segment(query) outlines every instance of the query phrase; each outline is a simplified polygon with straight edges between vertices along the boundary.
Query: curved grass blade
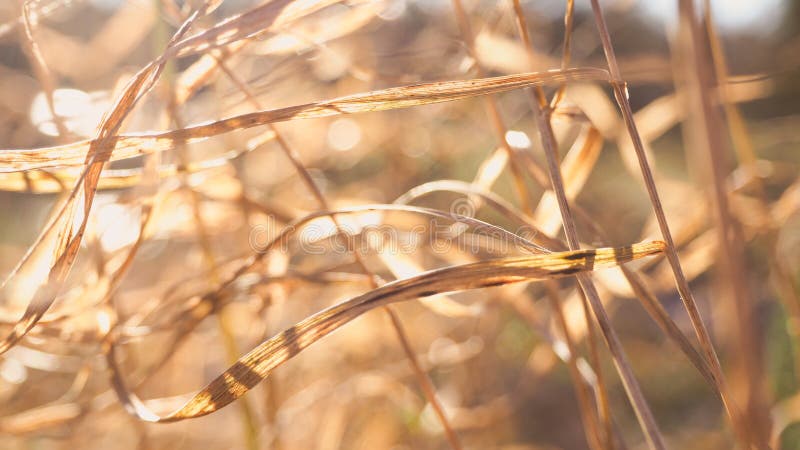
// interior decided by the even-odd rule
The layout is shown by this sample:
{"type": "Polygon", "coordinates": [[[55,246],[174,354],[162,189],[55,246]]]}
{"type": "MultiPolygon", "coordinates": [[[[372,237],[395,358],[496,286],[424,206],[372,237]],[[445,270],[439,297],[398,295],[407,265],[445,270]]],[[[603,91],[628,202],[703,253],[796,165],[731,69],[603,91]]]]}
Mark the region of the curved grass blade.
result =
{"type": "Polygon", "coordinates": [[[663,242],[656,241],[624,247],[574,251],[489,260],[430,271],[411,278],[395,281],[319,312],[264,342],[245,355],[177,410],[166,415],[158,415],[126,387],[116,360],[114,340],[105,341],[104,347],[111,372],[112,385],[127,411],[142,420],[163,423],[195,418],[215,412],[242,396],[269,375],[271,371],[323,337],[370,310],[397,302],[449,292],[504,285],[517,282],[557,278],[609,267],[662,252],[664,248],[663,242]]]}

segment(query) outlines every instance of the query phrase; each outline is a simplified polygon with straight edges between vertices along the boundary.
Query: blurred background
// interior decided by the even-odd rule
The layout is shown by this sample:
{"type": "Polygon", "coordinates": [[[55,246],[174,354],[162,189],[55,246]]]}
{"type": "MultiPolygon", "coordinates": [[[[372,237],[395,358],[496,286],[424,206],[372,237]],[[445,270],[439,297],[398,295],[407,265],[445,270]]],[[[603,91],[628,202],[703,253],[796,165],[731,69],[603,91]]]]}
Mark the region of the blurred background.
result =
{"type": "MultiPolygon", "coordinates": [[[[283,122],[172,145],[166,151],[114,160],[103,174],[75,265],[52,307],[26,337],[0,357],[0,449],[118,448],[436,449],[453,447],[415,375],[385,313],[369,312],[291,359],[240,400],[208,416],[170,424],[149,424],[127,413],[111,387],[102,341],[109,330],[116,330],[119,368],[131,389],[148,400],[195,393],[260,342],[320,310],[371,289],[352,253],[338,251],[323,222],[267,255],[208,312],[197,308],[199,299],[293,221],[320,210],[392,203],[416,186],[407,203],[455,213],[467,197],[474,217],[514,232],[521,226],[512,213],[475,201],[442,179],[479,184],[547,233],[563,239],[556,202],[523,164],[520,184],[508,167],[486,184],[501,138],[531,165],[545,167],[544,153],[526,90],[515,90],[494,96],[504,127],[499,133],[488,116],[484,97],[388,111],[283,122]]],[[[698,60],[687,54],[677,1],[601,1],[622,74],[687,277],[718,351],[732,391],[774,447],[800,449],[799,363],[800,309],[800,1],[710,1],[710,10],[728,73],[723,73],[710,51],[701,55],[720,84],[698,92],[690,79],[698,60]],[[707,95],[720,113],[723,157],[715,159],[739,236],[740,276],[723,268],[705,149],[697,145],[697,97],[707,95]]],[[[519,38],[512,1],[462,1],[474,40],[464,39],[452,2],[441,0],[338,1],[217,51],[170,59],[154,89],[133,108],[120,132],[150,134],[259,110],[284,107],[396,86],[561,68],[566,3],[553,0],[521,1],[533,45],[532,57],[519,38]],[[205,70],[213,52],[220,67],[205,70]]],[[[605,384],[617,448],[647,448],[607,350],[599,339],[599,361],[591,361],[579,291],[573,279],[547,284],[529,283],[450,294],[396,305],[414,354],[430,377],[449,422],[465,449],[588,449],[559,315],[547,295],[557,297],[579,355],[583,376],[605,384]]],[[[173,0],[22,0],[0,2],[0,153],[57,146],[95,137],[100,121],[132,76],[164,51],[171,36],[200,2],[173,0]]],[[[552,116],[570,198],[578,211],[578,232],[585,247],[619,246],[661,238],[628,135],[608,83],[569,83],[552,116]]],[[[670,448],[725,449],[735,447],[735,433],[713,388],[644,310],[618,270],[595,275],[602,299],[670,448]]],[[[0,168],[0,273],[7,279],[0,296],[0,329],[5,335],[23,314],[39,269],[14,271],[80,173],[82,157],[73,165],[56,163],[41,169],[0,168]]],[[[439,251],[426,241],[407,254],[383,252],[378,244],[361,251],[363,264],[385,281],[491,256],[482,251],[439,251]]],[[[575,3],[569,67],[608,67],[588,0],[575,3]]],[[[696,341],[664,258],[633,265],[683,334],[696,341]]],[[[415,225],[433,226],[425,216],[388,212],[341,216],[349,225],[386,224],[405,240],[415,225]]],[[[192,26],[191,35],[261,4],[255,0],[227,0],[192,26]]]]}

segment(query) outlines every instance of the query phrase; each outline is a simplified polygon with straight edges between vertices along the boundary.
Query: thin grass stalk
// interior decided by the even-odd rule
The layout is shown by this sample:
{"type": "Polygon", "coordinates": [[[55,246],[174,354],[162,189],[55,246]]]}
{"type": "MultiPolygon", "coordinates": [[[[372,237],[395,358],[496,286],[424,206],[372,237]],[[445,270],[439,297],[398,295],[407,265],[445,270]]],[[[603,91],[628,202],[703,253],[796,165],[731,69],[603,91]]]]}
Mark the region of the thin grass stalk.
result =
{"type": "MultiPolygon", "coordinates": [[[[523,211],[531,215],[533,210],[529,194],[522,176],[521,165],[516,154],[507,142],[505,137],[507,130],[499,110],[496,100],[492,94],[484,97],[484,104],[499,146],[508,156],[512,176],[519,196],[523,211]]],[[[467,47],[468,54],[474,59],[477,73],[479,77],[484,77],[485,71],[475,49],[474,38],[469,19],[460,0],[452,0],[453,9],[462,39],[467,47]]],[[[545,186],[547,182],[545,172],[537,167],[531,174],[534,180],[541,186],[545,186]]]]}
{"type": "Polygon", "coordinates": [[[744,119],[737,105],[731,99],[731,89],[729,85],[730,78],[726,59],[720,38],[718,34],[711,14],[712,8],[709,0],[703,0],[704,6],[703,20],[717,82],[716,90],[722,104],[733,144],[737,157],[752,181],[760,198],[765,199],[764,187],[757,170],[757,156],[744,119]]]}
{"type": "MultiPolygon", "coordinates": [[[[452,0],[452,2],[461,34],[464,41],[465,41],[469,51],[475,60],[479,76],[483,76],[484,73],[481,64],[474,47],[474,38],[469,21],[462,4],[461,0],[452,0]]],[[[514,160],[515,156],[512,151],[505,138],[506,131],[494,98],[492,95],[485,97],[488,112],[498,139],[512,161],[512,171],[515,169],[514,160]]],[[[543,172],[539,169],[538,164],[531,164],[530,167],[535,168],[530,173],[537,182],[542,186],[547,186],[547,181],[543,172]]],[[[601,394],[598,398],[600,404],[605,406],[604,410],[608,411],[606,399],[606,396],[601,394]]],[[[523,202],[523,210],[531,215],[534,210],[523,202]]],[[[542,89],[536,91],[542,93],[538,101],[546,103],[546,99],[542,89]]],[[[598,441],[600,440],[596,435],[591,438],[587,437],[590,441],[598,441]]],[[[599,391],[605,391],[604,385],[599,381],[599,391]]],[[[591,411],[582,411],[582,415],[587,416],[592,415],[591,411]]],[[[592,351],[596,351],[596,346],[589,345],[592,351]]],[[[606,421],[606,428],[610,429],[610,422],[606,421]]],[[[602,370],[595,366],[595,372],[602,370]]],[[[580,403],[581,408],[585,407],[585,403],[580,403]]],[[[595,428],[589,429],[596,432],[595,428]]],[[[587,315],[587,322],[589,319],[587,315]]]]}
{"type": "MultiPolygon", "coordinates": [[[[601,330],[624,387],[633,407],[640,425],[651,449],[666,449],[663,439],[647,402],[642,393],[620,341],[613,329],[594,285],[590,277],[581,275],[577,277],[583,292],[586,296],[601,330]]],[[[555,137],[549,122],[549,110],[543,109],[535,113],[540,131],[554,191],[558,201],[568,245],[571,250],[578,250],[580,246],[575,225],[566,196],[557,160],[555,137]]],[[[611,430],[607,429],[607,444],[611,443],[611,430]]],[[[606,423],[610,424],[610,417],[605,416],[606,423]]]]}
{"type": "MultiPolygon", "coordinates": [[[[577,278],[597,320],[622,382],[649,446],[653,449],[664,449],[665,445],[657,424],[635,376],[622,346],[612,327],[595,287],[590,277],[580,274],[577,278]]],[[[549,172],[551,185],[557,199],[565,233],[570,250],[581,249],[574,220],[569,206],[559,165],[558,146],[550,120],[551,112],[543,91],[540,87],[534,93],[534,102],[539,104],[538,109],[534,111],[549,172]]],[[[533,53],[525,19],[519,0],[514,0],[515,9],[518,28],[524,44],[529,54],[533,53]]],[[[610,415],[607,405],[601,405],[600,412],[606,426],[606,445],[613,448],[613,432],[610,415]]],[[[585,308],[586,300],[582,300],[585,308]]]]}
{"type": "MultiPolygon", "coordinates": [[[[562,51],[561,65],[562,69],[566,69],[569,66],[571,58],[571,45],[573,32],[574,14],[574,0],[566,0],[566,5],[564,17],[564,41],[562,51]]],[[[566,89],[566,83],[562,83],[554,94],[550,104],[551,109],[555,109],[564,97],[566,89]]],[[[518,9],[518,1],[514,1],[515,11],[518,9]]],[[[515,13],[520,16],[520,12],[515,13]]]]}
{"type": "MultiPolygon", "coordinates": [[[[595,386],[597,407],[595,411],[603,425],[603,434],[602,438],[598,435],[597,439],[602,441],[605,448],[613,448],[613,429],[608,402],[608,396],[599,356],[596,336],[585,294],[580,296],[587,328],[587,338],[589,346],[591,364],[597,376],[597,382],[595,386]]],[[[513,5],[518,31],[524,46],[529,56],[533,58],[532,44],[521,4],[518,0],[514,0],[513,5]]],[[[572,15],[573,9],[570,1],[567,5],[565,16],[565,40],[564,53],[562,57],[562,66],[566,66],[569,56],[572,15]]],[[[533,108],[543,112],[549,105],[544,90],[540,87],[531,91],[533,108]]],[[[557,104],[557,97],[563,94],[564,86],[563,83],[553,100],[553,104],[557,104]]],[[[551,142],[544,143],[544,137],[541,132],[543,146],[547,147],[551,142]]],[[[529,156],[526,161],[534,161],[529,156]]],[[[552,177],[549,182],[552,187],[552,177]]],[[[596,432],[600,433],[599,428],[596,432]]]]}
{"type": "Polygon", "coordinates": [[[566,362],[578,400],[585,437],[590,448],[596,450],[604,449],[603,443],[600,436],[599,426],[595,409],[591,402],[591,392],[587,387],[587,383],[582,377],[577,365],[578,357],[577,348],[568,327],[562,305],[561,297],[558,291],[558,283],[548,279],[544,284],[546,296],[554,313],[570,354],[566,362]]]}
{"type": "MultiPolygon", "coordinates": [[[[454,450],[458,450],[462,448],[458,437],[448,419],[443,407],[437,397],[434,385],[418,360],[416,353],[411,346],[401,321],[398,315],[391,306],[387,305],[383,309],[387,314],[403,350],[426,399],[430,404],[442,426],[449,444],[454,450]]],[[[308,189],[314,196],[322,209],[331,210],[324,195],[300,160],[299,156],[283,137],[274,124],[269,124],[269,128],[275,135],[276,141],[285,155],[290,161],[308,189]]],[[[222,59],[217,59],[217,65],[234,83],[237,87],[256,108],[261,109],[261,104],[234,72],[230,70],[222,59]]],[[[376,275],[367,266],[356,248],[352,252],[356,263],[363,274],[367,275],[372,289],[379,288],[376,275]]],[[[346,235],[345,231],[335,214],[331,214],[330,217],[339,232],[346,235]]]]}
{"type": "MultiPolygon", "coordinates": [[[[577,291],[580,297],[582,312],[587,329],[587,343],[589,347],[589,364],[594,370],[597,381],[593,386],[595,393],[596,404],[595,408],[598,414],[598,418],[602,425],[602,436],[605,449],[613,450],[615,439],[613,420],[609,403],[609,396],[605,374],[600,357],[600,349],[598,342],[597,332],[592,317],[592,313],[585,293],[579,284],[577,291]]],[[[620,435],[619,440],[622,440],[620,435]]]]}
{"type": "MultiPolygon", "coordinates": [[[[185,191],[189,195],[194,225],[197,232],[197,238],[212,286],[218,286],[222,279],[217,269],[215,257],[210,236],[202,213],[200,196],[189,183],[189,175],[185,169],[189,164],[188,150],[184,142],[177,141],[176,146],[179,163],[178,169],[181,182],[185,191]]],[[[242,399],[238,406],[241,417],[242,434],[246,447],[250,450],[258,450],[258,421],[247,399],[242,399]]],[[[232,327],[225,315],[225,306],[220,306],[217,310],[217,324],[229,364],[235,363],[240,353],[232,327]]],[[[183,124],[178,109],[179,105],[175,91],[175,77],[174,64],[170,62],[165,68],[166,92],[168,100],[167,112],[176,127],[181,128],[183,124]]]]}
{"type": "Polygon", "coordinates": [[[602,11],[597,0],[591,0],[592,9],[611,76],[611,83],[617,104],[620,110],[637,157],[644,181],[662,237],[666,244],[666,255],[676,283],[677,289],[687,312],[703,352],[712,370],[718,394],[734,426],[734,430],[744,443],[749,443],[749,438],[739,432],[740,414],[730,395],[720,363],[711,339],[690,289],[679,260],[676,248],[656,186],[652,171],[645,152],[643,143],[636,126],[628,98],[627,87],[622,78],[602,11]]]}

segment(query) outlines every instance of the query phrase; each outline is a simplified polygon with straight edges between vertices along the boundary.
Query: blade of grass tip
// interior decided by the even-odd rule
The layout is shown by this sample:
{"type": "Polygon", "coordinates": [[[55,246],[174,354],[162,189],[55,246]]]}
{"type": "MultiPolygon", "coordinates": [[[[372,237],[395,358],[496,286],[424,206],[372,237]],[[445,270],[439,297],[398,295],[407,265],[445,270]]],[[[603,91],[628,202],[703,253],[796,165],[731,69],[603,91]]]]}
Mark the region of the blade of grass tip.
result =
{"type": "MultiPolygon", "coordinates": [[[[636,271],[632,270],[623,264],[620,268],[629,285],[645,310],[667,336],[672,339],[706,380],[711,388],[715,388],[715,380],[706,360],[695,348],[662,306],[653,292],[642,280],[636,271]]],[[[606,232],[595,223],[583,209],[576,205],[574,211],[592,233],[604,242],[609,240],[606,232]]]]}
{"type": "MultiPolygon", "coordinates": [[[[425,397],[432,407],[442,425],[450,445],[454,450],[458,450],[462,448],[458,437],[449,421],[441,404],[437,397],[433,383],[422,367],[408,339],[407,334],[397,313],[387,305],[384,309],[388,316],[425,397]]],[[[290,161],[310,192],[314,195],[320,207],[326,210],[330,209],[327,201],[324,195],[300,160],[299,154],[293,149],[283,137],[274,124],[269,124],[270,129],[275,135],[276,140],[285,155],[290,161]]],[[[238,88],[256,108],[261,109],[262,107],[245,83],[241,81],[235,73],[229,69],[223,60],[217,59],[217,65],[234,83],[238,88]]],[[[361,272],[368,276],[372,289],[376,289],[378,285],[376,276],[366,265],[356,248],[351,252],[361,272]]],[[[331,219],[340,233],[347,235],[335,214],[330,214],[331,219]]]]}
{"type": "MultiPolygon", "coordinates": [[[[638,383],[619,339],[614,331],[591,278],[583,274],[576,276],[586,298],[582,298],[585,310],[587,298],[591,307],[627,394],[649,446],[654,449],[664,449],[665,445],[658,426],[638,383]]],[[[551,111],[542,89],[538,87],[535,91],[535,97],[531,103],[539,106],[533,108],[546,158],[552,188],[557,200],[568,245],[571,251],[579,249],[580,245],[574,220],[572,216],[564,187],[558,160],[558,146],[550,120],[551,111]]],[[[514,0],[518,29],[528,52],[532,53],[532,46],[527,30],[527,26],[519,0],[514,0]]],[[[606,445],[613,448],[613,431],[607,401],[601,405],[600,412],[606,426],[606,445]]]]}
{"type": "Polygon", "coordinates": [[[682,39],[682,49],[691,63],[682,65],[688,73],[687,81],[689,90],[690,118],[684,125],[691,131],[693,148],[706,149],[706,157],[700,168],[707,185],[706,189],[713,207],[716,226],[718,249],[722,251],[717,259],[718,275],[726,297],[732,300],[733,326],[736,330],[737,365],[743,374],[744,393],[743,398],[744,408],[741,426],[759,448],[768,448],[770,422],[763,390],[764,383],[758,330],[753,309],[755,303],[747,283],[745,262],[741,244],[744,240],[740,226],[730,211],[726,182],[726,153],[721,115],[708,93],[715,91],[717,83],[708,59],[707,35],[703,34],[702,22],[697,21],[693,2],[689,0],[679,0],[680,25],[688,39],[682,39]]]}
{"type": "MultiPolygon", "coordinates": [[[[486,204],[522,226],[531,227],[532,239],[547,248],[557,251],[567,250],[567,245],[559,240],[550,237],[545,233],[536,228],[534,220],[520,212],[512,205],[502,198],[491,192],[469,183],[455,180],[441,180],[423,184],[413,188],[396,199],[394,204],[408,204],[426,195],[439,191],[452,192],[479,198],[486,204]]],[[[643,307],[668,338],[672,339],[707,381],[713,389],[714,385],[714,379],[706,362],[670,317],[651,290],[644,284],[639,276],[625,265],[621,265],[620,268],[643,307]]],[[[602,241],[608,241],[607,234],[597,226],[581,208],[576,205],[574,209],[577,214],[595,235],[602,241]]]]}
{"type": "MultiPolygon", "coordinates": [[[[609,267],[662,252],[664,248],[663,242],[657,241],[622,247],[575,251],[482,261],[430,271],[411,278],[394,281],[312,315],[294,326],[262,343],[245,355],[176,411],[160,416],[148,408],[146,404],[126,388],[118,370],[112,370],[112,385],[129,413],[149,422],[172,422],[199,417],[215,412],[242,396],[270,374],[272,370],[295,356],[300,352],[325,336],[365,313],[389,304],[448,292],[496,286],[518,282],[556,278],[609,267]]],[[[104,342],[109,367],[118,369],[113,347],[104,342]]]]}
{"type": "Polygon", "coordinates": [[[735,432],[748,445],[749,438],[740,434],[737,424],[741,422],[738,408],[732,401],[717,354],[681,267],[677,252],[646,155],[643,144],[636,127],[628,97],[627,87],[622,79],[601,7],[598,0],[591,0],[592,9],[611,76],[611,82],[615,97],[633,144],[650,200],[663,238],[667,247],[665,253],[676,282],[677,288],[689,316],[702,350],[712,370],[719,395],[734,425],[735,432]]]}

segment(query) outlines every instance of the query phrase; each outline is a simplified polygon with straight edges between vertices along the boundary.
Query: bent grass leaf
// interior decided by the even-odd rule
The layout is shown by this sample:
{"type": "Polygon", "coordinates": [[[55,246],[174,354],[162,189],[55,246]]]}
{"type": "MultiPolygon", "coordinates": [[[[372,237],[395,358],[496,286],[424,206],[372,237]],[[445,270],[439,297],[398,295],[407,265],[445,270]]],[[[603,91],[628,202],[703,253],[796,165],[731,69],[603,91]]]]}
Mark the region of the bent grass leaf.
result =
{"type": "Polygon", "coordinates": [[[165,415],[157,414],[127,388],[116,360],[116,346],[111,338],[103,344],[111,374],[112,385],[127,411],[142,420],[153,422],[171,422],[203,416],[214,412],[236,400],[268,376],[271,371],[320,339],[370,310],[393,303],[450,292],[497,286],[519,282],[557,278],[614,266],[637,259],[662,252],[664,248],[663,242],[656,241],[624,247],[583,250],[488,260],[429,271],[417,276],[392,282],[317,313],[267,340],[246,354],[176,411],[165,415]]]}

